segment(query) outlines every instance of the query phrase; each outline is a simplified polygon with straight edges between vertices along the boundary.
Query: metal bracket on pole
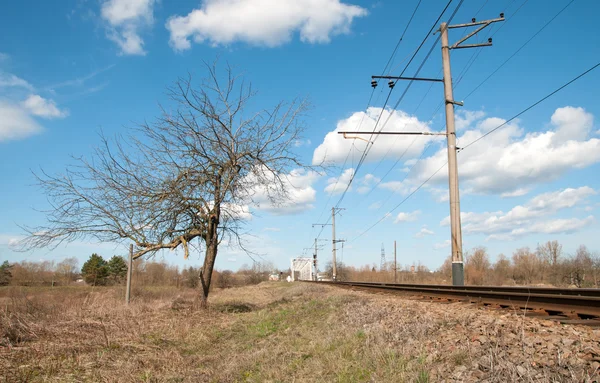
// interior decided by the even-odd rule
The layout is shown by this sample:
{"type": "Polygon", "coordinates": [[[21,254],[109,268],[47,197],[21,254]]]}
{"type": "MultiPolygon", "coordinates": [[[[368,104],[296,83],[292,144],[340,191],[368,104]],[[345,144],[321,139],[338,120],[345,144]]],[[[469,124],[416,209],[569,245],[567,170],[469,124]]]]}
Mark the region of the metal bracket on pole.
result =
{"type": "Polygon", "coordinates": [[[364,138],[356,136],[347,136],[346,134],[350,132],[338,132],[339,134],[343,134],[343,138],[346,139],[359,139],[364,141],[368,143],[368,144],[372,144],[374,143],[364,138]]]}
{"type": "Polygon", "coordinates": [[[429,78],[410,77],[396,76],[371,76],[372,79],[383,79],[404,80],[421,81],[438,82],[443,82],[443,79],[429,78]]]}
{"type": "Polygon", "coordinates": [[[464,106],[464,102],[460,101],[461,102],[452,100],[446,100],[446,103],[448,103],[459,106],[464,106]]]}
{"type": "MultiPolygon", "coordinates": [[[[338,134],[343,134],[344,138],[361,138],[359,137],[347,137],[346,134],[362,134],[385,135],[419,135],[442,136],[447,136],[447,132],[367,132],[353,131],[348,132],[338,132],[338,134]]],[[[461,105],[462,107],[462,102],[461,105]]]]}
{"type": "Polygon", "coordinates": [[[505,14],[501,13],[499,18],[476,22],[474,18],[473,18],[471,23],[460,24],[447,26],[448,29],[459,28],[464,28],[473,26],[482,25],[481,26],[458,41],[448,48],[450,49],[458,49],[478,47],[491,46],[492,44],[492,40],[493,39],[489,38],[487,43],[460,45],[461,44],[488,26],[493,23],[498,22],[504,21],[504,15],[505,14]]]}

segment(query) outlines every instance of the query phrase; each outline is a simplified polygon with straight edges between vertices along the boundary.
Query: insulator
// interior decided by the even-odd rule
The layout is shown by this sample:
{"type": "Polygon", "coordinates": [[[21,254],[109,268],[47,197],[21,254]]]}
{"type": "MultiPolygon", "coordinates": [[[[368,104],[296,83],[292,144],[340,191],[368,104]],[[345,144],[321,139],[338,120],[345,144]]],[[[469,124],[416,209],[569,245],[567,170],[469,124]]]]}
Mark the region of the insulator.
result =
{"type": "Polygon", "coordinates": [[[488,42],[491,43],[492,43],[492,38],[490,38],[492,37],[488,38],[488,42]]]}
{"type": "Polygon", "coordinates": [[[378,84],[376,80],[372,80],[371,82],[371,86],[374,88],[376,88],[378,84]]]}
{"type": "Polygon", "coordinates": [[[475,23],[476,22],[476,18],[472,18],[472,23],[475,23]]]}
{"type": "Polygon", "coordinates": [[[500,18],[504,18],[504,13],[500,13],[500,18]]]}
{"type": "Polygon", "coordinates": [[[388,82],[389,87],[392,88],[395,86],[395,82],[391,80],[388,82]]]}

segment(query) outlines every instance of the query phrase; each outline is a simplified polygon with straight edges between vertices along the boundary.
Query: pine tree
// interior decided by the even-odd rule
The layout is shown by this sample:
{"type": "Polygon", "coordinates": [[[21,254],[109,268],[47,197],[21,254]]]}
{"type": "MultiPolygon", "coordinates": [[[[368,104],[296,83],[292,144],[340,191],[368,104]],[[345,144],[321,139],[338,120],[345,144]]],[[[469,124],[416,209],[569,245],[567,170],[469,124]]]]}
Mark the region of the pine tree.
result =
{"type": "Polygon", "coordinates": [[[4,261],[0,267],[0,286],[5,286],[9,284],[12,278],[12,274],[10,270],[10,268],[13,266],[8,263],[8,261],[4,261]]]}
{"type": "Polygon", "coordinates": [[[127,274],[127,266],[126,262],[123,257],[114,255],[107,263],[108,274],[111,280],[115,283],[119,283],[123,281],[127,274]]]}
{"type": "Polygon", "coordinates": [[[94,252],[90,257],[84,264],[81,271],[83,277],[86,283],[96,286],[97,285],[105,285],[108,275],[108,269],[106,261],[99,255],[94,252]]]}

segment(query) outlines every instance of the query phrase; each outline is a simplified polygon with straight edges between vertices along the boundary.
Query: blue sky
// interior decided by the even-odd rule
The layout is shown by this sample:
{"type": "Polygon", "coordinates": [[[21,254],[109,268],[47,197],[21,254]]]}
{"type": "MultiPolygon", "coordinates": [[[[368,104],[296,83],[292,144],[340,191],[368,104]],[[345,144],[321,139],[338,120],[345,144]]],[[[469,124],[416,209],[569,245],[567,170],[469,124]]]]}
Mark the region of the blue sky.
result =
{"type": "MultiPolygon", "coordinates": [[[[281,268],[312,246],[320,228],[311,228],[312,223],[326,223],[358,161],[365,143],[342,139],[335,130],[372,129],[389,89],[381,82],[368,108],[371,75],[381,74],[418,1],[276,0],[201,0],[171,2],[147,0],[78,0],[55,2],[25,0],[6,4],[0,17],[0,157],[0,260],[58,260],[73,255],[82,261],[95,251],[106,257],[126,252],[122,245],[79,242],[25,253],[15,253],[13,244],[24,234],[19,225],[41,225],[48,202],[36,185],[31,169],[57,173],[73,162],[72,156],[89,156],[99,141],[98,132],[113,135],[159,114],[158,104],[166,101],[165,88],[189,72],[199,80],[204,74],[201,60],[227,62],[239,69],[258,91],[255,107],[270,107],[280,100],[308,97],[313,105],[307,120],[306,140],[298,144],[298,152],[307,164],[324,156],[338,166],[325,175],[311,174],[294,178],[297,189],[288,206],[273,210],[252,208],[250,247],[281,268]]],[[[509,255],[518,248],[557,239],[568,254],[582,244],[599,252],[600,180],[600,105],[593,93],[600,84],[598,69],[459,154],[464,249],[485,245],[494,259],[500,252],[509,255]]],[[[507,21],[490,26],[477,40],[493,35],[493,47],[451,52],[456,100],[465,100],[465,107],[456,107],[459,146],[465,145],[600,61],[600,35],[594,25],[600,4],[587,0],[501,0],[495,1],[465,0],[452,23],[497,17],[503,11],[507,21]],[[468,94],[567,5],[566,9],[468,98],[468,94]]],[[[345,208],[336,219],[338,238],[347,240],[337,253],[347,264],[378,264],[382,242],[390,260],[394,239],[398,244],[398,260],[403,264],[422,263],[435,270],[449,254],[449,236],[446,167],[400,206],[400,202],[445,162],[445,141],[419,139],[389,136],[377,139],[339,207],[345,208]],[[388,217],[364,234],[364,231],[389,213],[388,217]]],[[[441,84],[415,83],[395,111],[389,106],[383,113],[384,130],[445,130],[443,110],[439,108],[443,90],[441,84]]],[[[405,64],[401,61],[415,50],[447,2],[423,0],[392,62],[392,74],[397,76],[405,64]]],[[[235,269],[252,260],[239,250],[222,248],[216,267],[235,269]]],[[[440,77],[441,59],[439,42],[419,75],[429,77],[440,77]]],[[[194,254],[185,262],[180,252],[164,252],[156,258],[179,265],[199,265],[202,255],[194,254]]],[[[331,228],[324,227],[319,260],[331,259],[331,228]]],[[[405,74],[413,75],[436,37],[432,35],[405,74]]],[[[393,107],[407,84],[399,83],[390,94],[393,107]]],[[[466,31],[451,30],[450,41],[458,40],[466,31]]],[[[460,0],[454,0],[442,20],[447,20],[460,0]]]]}

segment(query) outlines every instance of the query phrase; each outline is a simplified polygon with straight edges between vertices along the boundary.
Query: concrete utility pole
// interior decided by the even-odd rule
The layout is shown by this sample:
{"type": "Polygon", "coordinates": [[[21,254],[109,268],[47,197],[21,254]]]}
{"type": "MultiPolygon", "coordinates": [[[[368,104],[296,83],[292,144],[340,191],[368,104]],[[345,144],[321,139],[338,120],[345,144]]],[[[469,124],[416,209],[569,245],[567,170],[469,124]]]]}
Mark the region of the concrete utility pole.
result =
{"type": "Polygon", "coordinates": [[[504,21],[504,14],[500,13],[499,18],[477,22],[474,17],[471,23],[448,25],[444,22],[440,25],[444,79],[394,76],[372,76],[371,86],[375,88],[378,84],[376,79],[389,79],[388,84],[390,88],[394,87],[397,81],[401,80],[443,82],[444,86],[445,107],[446,115],[446,132],[367,132],[351,131],[337,132],[348,139],[360,137],[346,135],[351,134],[358,135],[362,134],[395,135],[447,135],[449,183],[450,211],[452,255],[452,275],[453,285],[464,285],[464,271],[462,247],[462,236],[461,229],[457,155],[456,138],[455,130],[454,105],[464,106],[462,102],[455,101],[453,95],[450,62],[450,50],[488,46],[492,46],[492,39],[488,38],[488,43],[470,44],[461,44],[491,24],[497,22],[504,21]],[[452,45],[449,45],[448,30],[455,28],[463,28],[480,26],[452,45]]]}
{"type": "Polygon", "coordinates": [[[313,266],[315,271],[314,278],[315,282],[317,279],[317,275],[318,271],[317,264],[317,244],[318,240],[319,239],[315,238],[314,248],[313,261],[313,266]]]}
{"type": "Polygon", "coordinates": [[[336,244],[335,233],[335,207],[332,207],[332,271],[332,277],[333,281],[336,281],[337,275],[337,268],[336,253],[336,249],[335,242],[336,244]]]}
{"type": "Polygon", "coordinates": [[[450,63],[450,52],[447,23],[442,23],[440,28],[441,34],[444,89],[446,124],[449,183],[450,217],[451,229],[452,265],[452,277],[453,285],[464,285],[464,271],[462,247],[462,238],[460,214],[460,206],[458,176],[457,155],[454,108],[455,102],[453,96],[452,81],[450,63]]]}
{"type": "Polygon", "coordinates": [[[133,252],[133,244],[130,244],[128,263],[127,279],[126,284],[126,304],[130,304],[130,296],[131,286],[132,274],[133,252]]]}
{"type": "Polygon", "coordinates": [[[397,283],[397,265],[396,248],[396,241],[394,241],[394,283],[397,283]]]}
{"type": "Polygon", "coordinates": [[[332,258],[333,266],[332,264],[333,269],[332,276],[333,281],[336,281],[337,277],[337,271],[336,248],[336,243],[340,242],[344,242],[344,240],[336,240],[335,221],[335,219],[336,211],[345,210],[342,208],[338,208],[332,207],[332,258]]]}
{"type": "Polygon", "coordinates": [[[500,21],[504,21],[504,14],[500,13],[500,18],[478,22],[473,18],[471,23],[449,26],[444,22],[440,24],[443,73],[447,141],[449,184],[450,215],[451,231],[452,263],[452,277],[453,285],[464,285],[464,265],[463,260],[459,189],[457,155],[455,126],[454,105],[464,106],[462,102],[455,102],[453,94],[450,59],[450,49],[457,49],[487,46],[491,46],[492,42],[490,37],[487,43],[462,45],[461,44],[492,23],[500,21]],[[448,30],[452,28],[462,28],[480,25],[480,27],[463,38],[451,46],[449,46],[448,30]]]}

